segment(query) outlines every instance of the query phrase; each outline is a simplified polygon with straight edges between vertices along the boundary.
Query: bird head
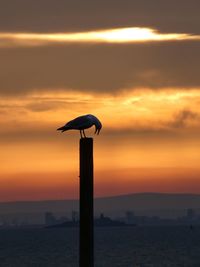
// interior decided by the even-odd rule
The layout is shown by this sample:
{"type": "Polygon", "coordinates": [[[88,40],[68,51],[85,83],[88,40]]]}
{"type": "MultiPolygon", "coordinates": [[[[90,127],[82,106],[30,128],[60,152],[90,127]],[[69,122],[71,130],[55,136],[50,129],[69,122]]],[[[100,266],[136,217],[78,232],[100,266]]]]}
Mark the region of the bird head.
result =
{"type": "Polygon", "coordinates": [[[94,122],[95,128],[95,134],[99,135],[100,131],[102,127],[102,125],[100,121],[96,118],[94,122]]]}
{"type": "Polygon", "coordinates": [[[102,125],[98,118],[93,115],[89,114],[87,115],[91,120],[92,122],[95,127],[95,134],[99,135],[97,134],[99,134],[102,127],[102,125]]]}
{"type": "Polygon", "coordinates": [[[95,124],[95,134],[99,135],[100,131],[102,127],[102,126],[101,122],[100,124],[95,124]]]}

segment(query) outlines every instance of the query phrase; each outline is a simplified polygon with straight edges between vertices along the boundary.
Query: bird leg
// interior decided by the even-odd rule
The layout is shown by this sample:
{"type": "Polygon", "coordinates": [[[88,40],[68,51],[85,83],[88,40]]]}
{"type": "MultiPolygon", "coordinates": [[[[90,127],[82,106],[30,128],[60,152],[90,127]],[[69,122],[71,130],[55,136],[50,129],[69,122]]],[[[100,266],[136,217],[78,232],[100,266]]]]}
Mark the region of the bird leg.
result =
{"type": "Polygon", "coordinates": [[[80,132],[81,140],[83,138],[82,134],[82,130],[80,130],[80,132]]]}
{"type": "Polygon", "coordinates": [[[83,129],[83,133],[85,139],[86,138],[85,131],[83,129]]]}

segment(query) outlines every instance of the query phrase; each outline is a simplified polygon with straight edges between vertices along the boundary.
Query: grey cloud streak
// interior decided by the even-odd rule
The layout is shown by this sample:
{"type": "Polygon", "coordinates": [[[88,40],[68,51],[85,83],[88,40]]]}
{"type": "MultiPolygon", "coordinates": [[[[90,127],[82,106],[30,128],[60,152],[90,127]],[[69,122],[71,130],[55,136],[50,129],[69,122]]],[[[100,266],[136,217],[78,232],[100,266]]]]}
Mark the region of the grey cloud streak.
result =
{"type": "Polygon", "coordinates": [[[200,123],[200,114],[196,112],[195,112],[187,109],[183,109],[185,110],[179,111],[176,115],[175,113],[173,121],[168,125],[171,127],[178,128],[182,128],[186,126],[187,126],[187,122],[190,121],[198,121],[196,122],[200,123]]]}
{"type": "Polygon", "coordinates": [[[157,89],[169,87],[189,88],[194,87],[200,87],[200,78],[199,74],[200,64],[200,42],[165,42],[167,43],[130,44],[110,45],[72,45],[45,47],[24,48],[0,49],[0,56],[1,60],[0,65],[0,95],[14,95],[27,94],[33,91],[50,90],[54,91],[59,88],[67,90],[89,91],[99,93],[114,93],[125,88],[138,88],[143,87],[157,89]]]}

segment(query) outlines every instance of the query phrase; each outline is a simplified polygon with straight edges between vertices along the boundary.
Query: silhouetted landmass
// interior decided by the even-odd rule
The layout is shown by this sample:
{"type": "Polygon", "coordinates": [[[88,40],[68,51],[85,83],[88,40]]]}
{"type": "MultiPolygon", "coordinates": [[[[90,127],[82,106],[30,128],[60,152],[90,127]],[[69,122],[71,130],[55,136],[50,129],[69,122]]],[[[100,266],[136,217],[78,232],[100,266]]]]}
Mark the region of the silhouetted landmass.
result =
{"type": "MultiPolygon", "coordinates": [[[[128,224],[124,222],[116,220],[114,220],[108,217],[101,214],[99,218],[95,218],[94,221],[94,226],[97,227],[121,227],[132,226],[136,226],[136,224],[128,224]]],[[[79,221],[68,221],[59,224],[47,225],[46,228],[57,228],[74,227],[79,227],[79,221]]]]}
{"type": "MultiPolygon", "coordinates": [[[[169,218],[183,216],[188,208],[196,209],[197,213],[200,209],[200,194],[174,194],[152,193],[139,193],[137,194],[133,194],[109,197],[96,198],[94,202],[95,206],[95,215],[98,216],[103,212],[107,216],[114,218],[123,215],[127,211],[134,211],[138,215],[157,216],[169,218]]],[[[33,223],[44,223],[44,213],[48,211],[60,216],[65,216],[67,212],[70,215],[72,210],[78,211],[79,207],[79,203],[78,200],[51,200],[47,201],[34,201],[14,202],[0,203],[0,221],[9,220],[17,220],[19,217],[25,221],[31,221],[33,223]]]]}

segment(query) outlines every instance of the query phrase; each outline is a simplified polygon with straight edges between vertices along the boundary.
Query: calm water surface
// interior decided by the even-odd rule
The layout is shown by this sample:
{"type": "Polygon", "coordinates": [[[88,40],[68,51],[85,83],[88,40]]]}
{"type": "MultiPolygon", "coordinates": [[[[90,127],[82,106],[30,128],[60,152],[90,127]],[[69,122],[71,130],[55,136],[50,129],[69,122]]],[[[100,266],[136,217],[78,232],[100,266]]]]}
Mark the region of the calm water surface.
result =
{"type": "MultiPolygon", "coordinates": [[[[152,227],[108,228],[99,228],[95,230],[95,267],[166,267],[172,267],[176,266],[183,267],[200,267],[200,227],[197,227],[192,230],[188,227],[180,226],[169,227],[169,226],[156,227],[152,227]]],[[[78,229],[35,229],[13,230],[0,230],[0,267],[78,267],[78,229]]]]}

